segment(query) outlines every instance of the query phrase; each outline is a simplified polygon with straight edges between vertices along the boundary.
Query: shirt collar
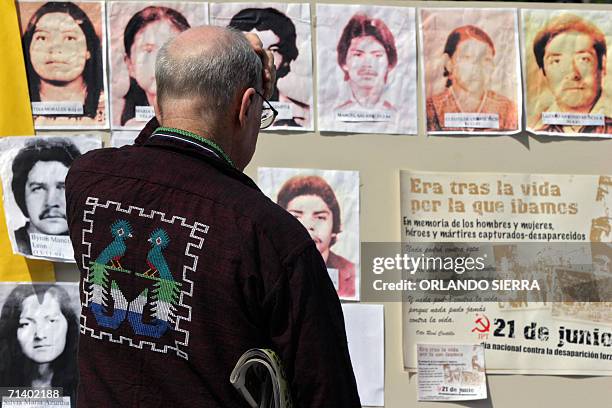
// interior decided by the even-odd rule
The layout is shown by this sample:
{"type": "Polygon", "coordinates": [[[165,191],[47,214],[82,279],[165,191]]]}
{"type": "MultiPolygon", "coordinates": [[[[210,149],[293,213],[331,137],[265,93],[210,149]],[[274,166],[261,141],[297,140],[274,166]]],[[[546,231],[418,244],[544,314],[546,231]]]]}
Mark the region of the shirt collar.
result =
{"type": "Polygon", "coordinates": [[[211,141],[193,133],[179,129],[160,127],[159,123],[154,116],[146,125],[135,140],[134,145],[141,146],[147,146],[164,148],[205,160],[219,170],[228,175],[255,189],[260,190],[252,179],[242,172],[237,169],[232,161],[226,153],[215,143],[211,141]]]}

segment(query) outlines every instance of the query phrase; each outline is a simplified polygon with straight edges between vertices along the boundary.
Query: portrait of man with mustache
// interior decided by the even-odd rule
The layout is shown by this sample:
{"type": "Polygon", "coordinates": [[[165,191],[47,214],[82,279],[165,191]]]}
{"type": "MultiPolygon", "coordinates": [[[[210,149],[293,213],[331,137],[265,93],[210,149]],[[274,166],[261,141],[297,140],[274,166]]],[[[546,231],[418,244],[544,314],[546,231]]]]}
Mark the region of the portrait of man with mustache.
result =
{"type": "Polygon", "coordinates": [[[380,19],[370,17],[362,13],[357,13],[349,21],[343,31],[337,47],[338,57],[338,63],[344,74],[344,79],[349,85],[352,96],[349,100],[336,107],[336,111],[355,107],[372,109],[397,110],[391,102],[384,100],[383,95],[387,84],[388,74],[396,65],[398,59],[394,36],[384,22],[380,19]]]}
{"type": "Polygon", "coordinates": [[[579,16],[571,14],[562,14],[550,20],[537,34],[533,43],[533,52],[538,67],[543,75],[546,85],[554,97],[554,103],[544,111],[555,112],[588,114],[603,113],[604,123],[600,125],[583,124],[569,125],[546,123],[541,119],[535,126],[536,131],[561,133],[596,134],[612,134],[612,119],[604,89],[607,48],[605,35],[597,26],[579,16]]]}
{"type": "Polygon", "coordinates": [[[67,138],[41,138],[30,141],[19,151],[12,164],[12,176],[11,188],[17,205],[28,220],[26,224],[14,231],[14,237],[20,252],[27,255],[32,255],[30,234],[35,233],[47,235],[68,235],[68,228],[66,219],[65,180],[68,171],[74,160],[82,154],[75,144],[67,138]]]}

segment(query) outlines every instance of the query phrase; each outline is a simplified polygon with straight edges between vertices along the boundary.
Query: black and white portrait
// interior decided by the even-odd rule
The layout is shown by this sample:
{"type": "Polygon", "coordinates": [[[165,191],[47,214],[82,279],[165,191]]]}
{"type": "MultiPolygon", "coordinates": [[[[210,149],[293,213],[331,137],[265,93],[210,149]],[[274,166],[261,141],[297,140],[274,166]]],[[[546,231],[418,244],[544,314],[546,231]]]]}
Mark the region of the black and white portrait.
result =
{"type": "Polygon", "coordinates": [[[313,130],[312,111],[312,67],[310,17],[310,9],[308,4],[244,3],[211,4],[210,14],[211,24],[232,27],[244,32],[256,33],[260,38],[264,47],[273,53],[277,75],[277,85],[269,101],[279,114],[270,129],[313,130]]]}
{"type": "Polygon", "coordinates": [[[4,203],[8,228],[14,252],[28,257],[72,261],[72,249],[68,235],[65,195],[65,178],[72,163],[83,153],[92,149],[101,147],[100,139],[92,136],[64,137],[10,137],[2,140],[2,175],[4,194],[4,203]]]}
{"type": "Polygon", "coordinates": [[[77,357],[80,306],[77,283],[0,283],[0,374],[0,387],[53,387],[62,389],[64,400],[70,399],[72,407],[75,402],[76,387],[78,382],[77,357]]]}

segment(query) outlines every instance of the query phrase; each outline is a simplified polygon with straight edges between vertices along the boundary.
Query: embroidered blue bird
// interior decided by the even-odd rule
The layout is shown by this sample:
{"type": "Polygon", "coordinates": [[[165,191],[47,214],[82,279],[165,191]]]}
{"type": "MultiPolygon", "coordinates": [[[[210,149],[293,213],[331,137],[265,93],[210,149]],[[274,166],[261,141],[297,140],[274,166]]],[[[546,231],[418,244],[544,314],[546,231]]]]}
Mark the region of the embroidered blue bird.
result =
{"type": "Polygon", "coordinates": [[[143,274],[147,276],[155,276],[158,272],[160,278],[171,281],[174,280],[164,256],[163,255],[162,250],[166,248],[170,242],[170,238],[164,229],[160,228],[152,232],[148,240],[151,244],[152,247],[147,254],[147,262],[149,269],[143,274]]]}
{"type": "Polygon", "coordinates": [[[131,225],[128,221],[122,220],[117,220],[112,224],[110,229],[114,239],[99,255],[95,262],[102,265],[106,265],[111,261],[112,266],[123,269],[119,261],[126,251],[125,239],[132,237],[132,232],[133,230],[131,225]]]}

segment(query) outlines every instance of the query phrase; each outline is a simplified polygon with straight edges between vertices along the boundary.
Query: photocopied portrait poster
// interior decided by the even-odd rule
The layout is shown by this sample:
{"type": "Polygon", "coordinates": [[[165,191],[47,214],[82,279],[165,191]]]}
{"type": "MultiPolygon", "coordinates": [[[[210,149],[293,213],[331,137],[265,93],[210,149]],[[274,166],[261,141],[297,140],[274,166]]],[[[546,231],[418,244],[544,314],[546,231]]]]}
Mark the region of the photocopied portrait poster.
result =
{"type": "Polygon", "coordinates": [[[581,10],[522,10],[522,36],[525,91],[525,107],[527,114],[527,130],[536,134],[548,135],[594,137],[612,137],[612,106],[610,100],[612,86],[606,65],[612,44],[612,23],[605,12],[581,10]]]}
{"type": "Polygon", "coordinates": [[[105,2],[61,2],[22,1],[18,3],[25,63],[35,129],[100,129],[108,127],[108,97],[105,74],[106,64],[105,2]]]}
{"type": "Polygon", "coordinates": [[[263,193],[299,220],[309,232],[326,264],[329,275],[340,298],[350,300],[359,300],[360,290],[360,255],[359,220],[359,172],[352,171],[282,168],[267,168],[263,167],[258,169],[258,184],[263,193]]]}
{"type": "Polygon", "coordinates": [[[418,367],[417,371],[418,377],[418,401],[456,401],[486,399],[487,395],[484,359],[484,350],[482,345],[436,344],[417,344],[418,367]]]}
{"type": "Polygon", "coordinates": [[[426,102],[426,129],[429,134],[517,134],[521,128],[522,100],[520,68],[518,24],[516,10],[510,9],[456,9],[433,8],[419,10],[420,30],[419,29],[423,95],[426,102]]]}
{"type": "Polygon", "coordinates": [[[359,5],[339,5],[317,4],[318,123],[320,131],[330,131],[360,133],[417,134],[417,87],[415,23],[415,8],[359,5]]]}
{"type": "Polygon", "coordinates": [[[77,352],[80,308],[78,282],[47,283],[1,282],[0,287],[0,308],[2,321],[0,325],[0,349],[15,351],[3,353],[0,369],[0,398],[2,407],[71,407],[75,404],[78,373],[77,352]],[[41,376],[39,366],[48,365],[51,378],[46,379],[41,376]],[[62,384],[62,389],[54,388],[43,389],[39,387],[51,387],[51,384],[62,384]]]}
{"type": "Polygon", "coordinates": [[[109,2],[108,19],[110,50],[111,105],[112,111],[111,128],[116,129],[141,129],[155,115],[153,107],[156,99],[157,91],[155,79],[155,61],[160,48],[166,42],[189,28],[208,24],[208,4],[203,2],[109,2]]]}
{"type": "MultiPolygon", "coordinates": [[[[480,344],[484,346],[488,372],[557,375],[612,375],[612,240],[610,224],[612,218],[612,177],[607,175],[480,174],[476,173],[436,173],[413,171],[400,171],[402,242],[408,247],[427,242],[434,246],[460,246],[454,257],[465,262],[461,268],[451,266],[452,280],[438,282],[438,286],[419,286],[420,291],[404,293],[403,316],[404,366],[412,370],[417,368],[417,344],[480,344]],[[427,301],[434,293],[449,296],[459,293],[464,297],[441,304],[427,301]],[[461,293],[453,288],[459,281],[466,285],[461,293]],[[485,291],[492,297],[484,299],[477,296],[485,291]]],[[[417,257],[425,259],[428,255],[419,253],[417,257]]]]}
{"type": "Polygon", "coordinates": [[[11,241],[13,253],[23,255],[29,258],[44,259],[62,262],[74,262],[73,251],[68,232],[66,213],[65,186],[65,177],[74,160],[87,151],[102,147],[100,136],[82,136],[64,137],[54,136],[8,137],[0,139],[1,154],[0,159],[0,173],[3,185],[3,200],[9,235],[11,241]]]}
{"type": "Polygon", "coordinates": [[[299,131],[313,131],[313,101],[312,46],[310,4],[304,3],[288,4],[278,3],[210,3],[211,24],[216,25],[233,27],[244,32],[252,32],[259,36],[264,47],[273,53],[277,76],[277,83],[270,101],[271,105],[278,111],[278,115],[269,130],[281,129],[299,131]]]}

